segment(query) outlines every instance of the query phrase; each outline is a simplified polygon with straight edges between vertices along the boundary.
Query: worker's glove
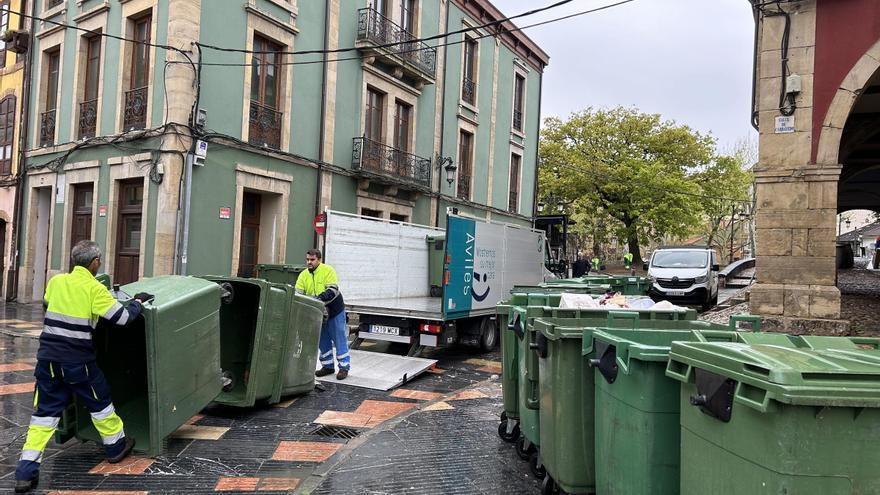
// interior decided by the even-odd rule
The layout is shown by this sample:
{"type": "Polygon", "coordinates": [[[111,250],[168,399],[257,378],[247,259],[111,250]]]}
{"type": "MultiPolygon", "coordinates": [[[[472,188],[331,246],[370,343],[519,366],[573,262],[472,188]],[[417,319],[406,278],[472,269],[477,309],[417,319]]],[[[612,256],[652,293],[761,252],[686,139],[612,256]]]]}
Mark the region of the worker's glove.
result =
{"type": "Polygon", "coordinates": [[[323,311],[322,318],[324,322],[328,321],[329,315],[328,310],[326,306],[322,307],[323,311]]]}
{"type": "Polygon", "coordinates": [[[154,295],[144,292],[142,292],[135,295],[134,299],[140,301],[138,302],[145,303],[151,301],[154,299],[154,295]]]}

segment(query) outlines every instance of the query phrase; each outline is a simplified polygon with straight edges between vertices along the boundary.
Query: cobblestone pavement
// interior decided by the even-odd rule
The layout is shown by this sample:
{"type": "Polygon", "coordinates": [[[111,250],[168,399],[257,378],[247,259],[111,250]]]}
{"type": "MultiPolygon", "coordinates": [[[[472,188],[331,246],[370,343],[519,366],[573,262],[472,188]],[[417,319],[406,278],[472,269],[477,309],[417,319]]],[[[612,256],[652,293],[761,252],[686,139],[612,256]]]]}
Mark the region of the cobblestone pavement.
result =
{"type": "MultiPolygon", "coordinates": [[[[880,272],[864,269],[865,260],[857,261],[855,268],[838,270],[838,287],[841,292],[841,317],[850,321],[850,335],[880,337],[880,272]]],[[[749,303],[743,303],[721,310],[708,312],[700,315],[699,319],[716,323],[726,323],[730,316],[749,313],[749,303]]]]}
{"type": "Polygon", "coordinates": [[[880,337],[880,273],[864,269],[865,259],[859,264],[858,259],[856,268],[838,270],[838,286],[841,292],[841,317],[851,321],[851,331],[852,335],[880,337]]]}
{"type": "MultiPolygon", "coordinates": [[[[428,351],[425,356],[438,360],[437,368],[392,391],[384,392],[331,383],[310,393],[275,405],[243,409],[212,405],[194,417],[168,439],[163,455],[153,458],[136,455],[115,466],[103,462],[99,445],[72,440],[62,445],[51,442],[45,453],[38,493],[57,495],[137,495],[171,493],[365,493],[538,493],[538,485],[512,447],[497,437],[498,416],[501,410],[500,364],[498,352],[482,354],[466,349],[454,348],[428,351]],[[364,418],[352,427],[351,418],[364,418]]],[[[32,410],[34,361],[42,311],[39,305],[0,304],[0,403],[0,493],[11,493],[14,470],[32,410]]],[[[381,345],[361,347],[369,351],[381,345]]]]}

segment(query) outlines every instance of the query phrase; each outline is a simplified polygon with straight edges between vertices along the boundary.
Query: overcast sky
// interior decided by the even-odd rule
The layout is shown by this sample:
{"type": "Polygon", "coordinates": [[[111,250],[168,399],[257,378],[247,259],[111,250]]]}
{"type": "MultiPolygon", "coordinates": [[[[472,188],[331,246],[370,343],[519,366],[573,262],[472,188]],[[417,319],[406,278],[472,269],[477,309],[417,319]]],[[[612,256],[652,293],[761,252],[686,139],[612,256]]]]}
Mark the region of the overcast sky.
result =
{"type": "MultiPolygon", "coordinates": [[[[529,29],[524,31],[549,54],[551,60],[544,77],[542,115],[564,117],[574,111],[590,107],[633,106],[645,112],[655,113],[716,137],[722,150],[742,139],[756,140],[756,134],[749,123],[754,25],[748,0],[636,0],[611,9],[529,29]]],[[[514,21],[520,26],[608,4],[616,0],[574,0],[570,4],[514,21]]],[[[554,0],[493,0],[494,4],[507,15],[515,15],[538,7],[553,4],[554,0]]]]}

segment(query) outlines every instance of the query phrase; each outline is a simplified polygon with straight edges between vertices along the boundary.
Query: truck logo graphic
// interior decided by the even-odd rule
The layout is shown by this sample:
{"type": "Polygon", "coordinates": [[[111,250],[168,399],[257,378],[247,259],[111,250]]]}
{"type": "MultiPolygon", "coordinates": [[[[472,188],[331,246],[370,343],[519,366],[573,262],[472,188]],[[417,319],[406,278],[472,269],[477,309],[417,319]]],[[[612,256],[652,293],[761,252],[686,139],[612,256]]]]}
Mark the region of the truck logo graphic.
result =
{"type": "MultiPolygon", "coordinates": [[[[471,292],[473,297],[477,302],[481,302],[485,300],[490,293],[491,287],[487,285],[485,290],[482,294],[478,294],[472,286],[471,292]]],[[[488,274],[482,274],[474,272],[473,276],[475,281],[488,282],[488,274]]]]}

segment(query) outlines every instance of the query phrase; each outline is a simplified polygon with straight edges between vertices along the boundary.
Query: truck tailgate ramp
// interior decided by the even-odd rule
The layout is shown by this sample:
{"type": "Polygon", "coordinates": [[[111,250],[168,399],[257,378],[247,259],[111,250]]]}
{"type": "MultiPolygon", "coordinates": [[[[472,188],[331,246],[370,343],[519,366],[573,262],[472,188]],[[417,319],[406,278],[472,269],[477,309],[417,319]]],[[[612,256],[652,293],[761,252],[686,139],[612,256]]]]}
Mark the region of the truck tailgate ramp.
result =
{"type": "MultiPolygon", "coordinates": [[[[358,350],[350,350],[351,370],[347,378],[341,381],[337,380],[334,374],[317,378],[318,381],[328,382],[378,390],[387,391],[406,383],[433,366],[438,360],[401,356],[383,353],[358,350]]],[[[320,363],[316,362],[316,370],[320,368],[320,363]]]]}

